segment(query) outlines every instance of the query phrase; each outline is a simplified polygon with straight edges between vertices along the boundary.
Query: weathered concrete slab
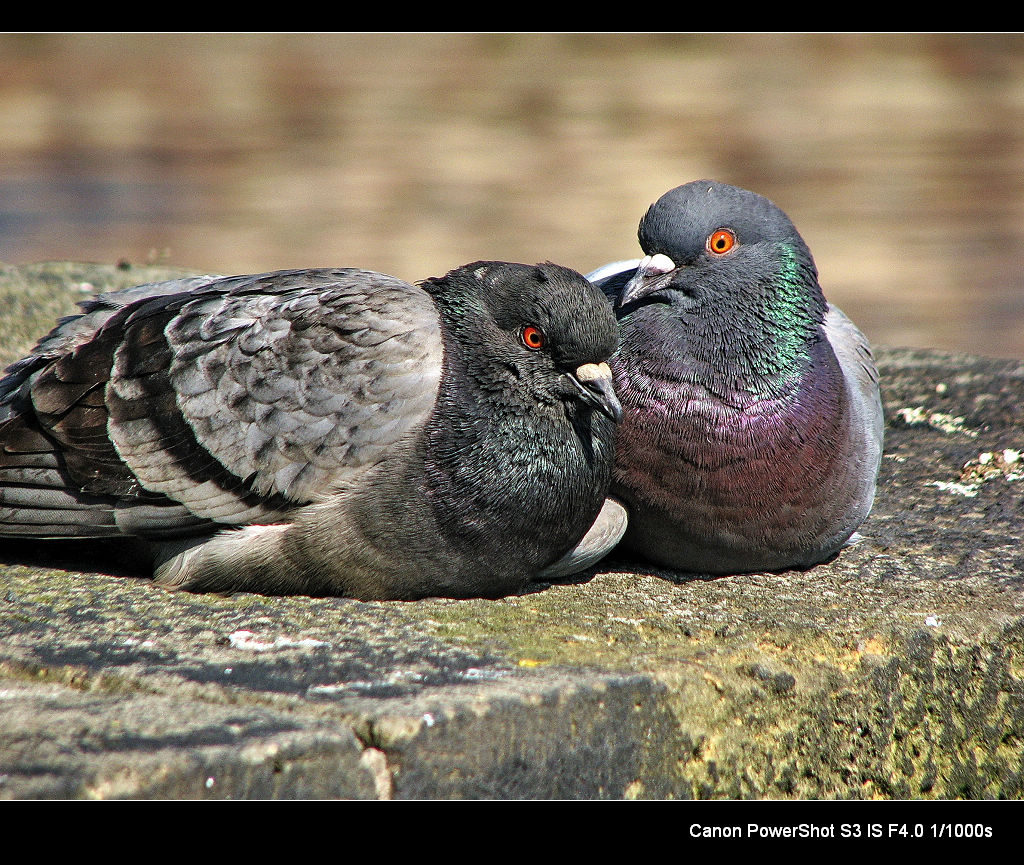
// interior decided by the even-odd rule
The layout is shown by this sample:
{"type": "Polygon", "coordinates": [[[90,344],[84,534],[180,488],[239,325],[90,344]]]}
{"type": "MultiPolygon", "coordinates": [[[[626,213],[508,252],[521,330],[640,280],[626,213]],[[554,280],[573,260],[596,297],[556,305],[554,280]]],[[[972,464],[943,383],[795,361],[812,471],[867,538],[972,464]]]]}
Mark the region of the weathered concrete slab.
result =
{"type": "MultiPolygon", "coordinates": [[[[363,603],[352,600],[171,594],[155,589],[95,545],[74,544],[52,553],[9,543],[0,547],[0,798],[643,798],[876,799],[1021,798],[1024,794],[1024,558],[1020,543],[1024,516],[1024,363],[917,351],[879,351],[888,424],[879,496],[861,543],[812,571],[713,578],[672,573],[613,558],[583,577],[499,601],[434,599],[413,603],[363,603]]],[[[0,360],[13,361],[90,287],[134,284],[168,274],[87,264],[0,268],[0,360]]]]}

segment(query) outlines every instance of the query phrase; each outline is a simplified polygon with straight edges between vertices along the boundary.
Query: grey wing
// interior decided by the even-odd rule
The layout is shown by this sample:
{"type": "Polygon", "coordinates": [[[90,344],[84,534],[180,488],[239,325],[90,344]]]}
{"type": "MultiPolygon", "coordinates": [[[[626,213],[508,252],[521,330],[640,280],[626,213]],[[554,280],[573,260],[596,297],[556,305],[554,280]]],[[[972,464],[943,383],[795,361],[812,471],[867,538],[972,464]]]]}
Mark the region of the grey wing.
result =
{"type": "Polygon", "coordinates": [[[616,298],[629,279],[633,276],[640,264],[642,259],[637,258],[609,263],[589,273],[586,278],[597,287],[602,289],[610,299],[616,298]]]}
{"type": "Polygon", "coordinates": [[[99,329],[119,311],[139,300],[188,292],[209,284],[222,278],[208,275],[146,284],[97,295],[79,304],[84,312],[62,318],[50,332],[39,340],[27,356],[9,366],[0,382],[0,423],[9,418],[12,412],[11,405],[17,392],[35,372],[61,356],[71,353],[94,337],[99,329]]]}
{"type": "Polygon", "coordinates": [[[583,571],[600,561],[615,548],[625,533],[628,523],[628,514],[625,507],[618,499],[607,497],[600,512],[584,537],[560,559],[543,569],[538,575],[538,579],[545,580],[557,579],[583,571]]]}
{"type": "Polygon", "coordinates": [[[426,294],[402,281],[362,270],[289,271],[203,283],[186,292],[140,298],[108,315],[98,330],[69,353],[33,372],[12,402],[31,404],[37,438],[50,438],[57,444],[48,458],[68,475],[64,493],[88,501],[94,521],[96,498],[107,500],[116,531],[171,538],[205,524],[237,525],[279,520],[291,509],[356,482],[360,474],[426,421],[435,401],[442,364],[437,313],[426,294]]]}
{"type": "Polygon", "coordinates": [[[858,499],[863,519],[871,508],[882,454],[884,431],[884,419],[879,384],[879,377],[868,340],[850,319],[837,307],[830,304],[824,322],[824,329],[843,371],[854,417],[854,434],[859,433],[850,443],[849,465],[855,466],[860,490],[858,499]]]}
{"type": "Polygon", "coordinates": [[[104,352],[85,348],[109,320],[137,300],[189,292],[218,278],[207,276],[152,283],[96,296],[80,304],[84,312],[61,319],[55,328],[40,340],[29,355],[9,366],[0,382],[0,535],[43,537],[100,537],[121,534],[125,522],[161,523],[180,531],[202,522],[184,508],[160,496],[141,493],[115,507],[119,496],[109,494],[126,469],[107,439],[102,391],[106,378],[104,352]],[[61,393],[39,412],[32,399],[40,379],[44,381],[38,392],[54,391],[54,381],[62,382],[61,393]],[[86,357],[74,364],[60,364],[61,359],[75,356],[81,348],[86,357]]]}
{"type": "MultiPolygon", "coordinates": [[[[349,271],[340,279],[333,273],[297,274],[299,287],[274,296],[260,290],[259,284],[246,291],[195,299],[165,328],[166,339],[173,356],[168,376],[182,414],[200,445],[235,477],[245,480],[258,495],[302,504],[340,487],[381,459],[412,430],[423,424],[434,406],[442,369],[440,327],[436,310],[426,293],[397,279],[363,271],[349,271]]],[[[152,433],[134,434],[125,427],[112,434],[125,440],[120,449],[144,459],[152,433]]],[[[119,378],[119,387],[129,398],[142,383],[128,375],[119,378]]],[[[176,487],[183,480],[153,478],[153,482],[176,487]]],[[[152,427],[143,418],[136,428],[152,427]]]]}

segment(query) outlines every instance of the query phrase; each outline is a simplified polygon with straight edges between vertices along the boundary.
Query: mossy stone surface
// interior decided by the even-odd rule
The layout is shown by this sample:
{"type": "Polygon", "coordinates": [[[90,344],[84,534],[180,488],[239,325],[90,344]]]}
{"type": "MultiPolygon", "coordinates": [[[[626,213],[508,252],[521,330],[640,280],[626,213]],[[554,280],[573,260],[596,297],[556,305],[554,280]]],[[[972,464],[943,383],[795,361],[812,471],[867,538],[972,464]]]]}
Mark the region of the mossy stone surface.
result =
{"type": "MultiPolygon", "coordinates": [[[[157,590],[106,550],[73,542],[54,551],[3,542],[0,558],[0,798],[631,798],[878,799],[1021,798],[1024,794],[1024,424],[1024,362],[895,349],[877,351],[888,425],[877,502],[859,543],[810,571],[716,577],[672,573],[613,556],[588,574],[505,599],[367,603],[337,598],[194,595],[157,590]]],[[[0,267],[0,361],[14,361],[89,292],[167,278],[185,271],[76,264],[0,267]]]]}

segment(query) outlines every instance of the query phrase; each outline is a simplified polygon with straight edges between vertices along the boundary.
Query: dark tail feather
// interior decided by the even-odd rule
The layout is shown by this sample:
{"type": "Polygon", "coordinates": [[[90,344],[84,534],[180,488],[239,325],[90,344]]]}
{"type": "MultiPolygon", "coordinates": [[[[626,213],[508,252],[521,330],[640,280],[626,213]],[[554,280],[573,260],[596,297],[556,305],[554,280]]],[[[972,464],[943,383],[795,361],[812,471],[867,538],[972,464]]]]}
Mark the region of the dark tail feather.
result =
{"type": "Polygon", "coordinates": [[[113,503],[110,499],[86,495],[67,489],[57,469],[34,466],[18,466],[0,465],[0,535],[42,538],[91,537],[108,537],[119,533],[113,503]]]}

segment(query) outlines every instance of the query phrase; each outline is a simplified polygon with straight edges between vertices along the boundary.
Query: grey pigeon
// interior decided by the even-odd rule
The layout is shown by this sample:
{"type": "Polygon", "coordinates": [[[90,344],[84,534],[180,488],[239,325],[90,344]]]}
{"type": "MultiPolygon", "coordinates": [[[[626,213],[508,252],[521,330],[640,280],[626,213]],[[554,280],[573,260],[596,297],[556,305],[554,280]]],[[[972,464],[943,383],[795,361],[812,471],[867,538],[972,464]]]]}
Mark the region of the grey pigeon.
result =
{"type": "Polygon", "coordinates": [[[151,284],[97,297],[48,335],[0,381],[0,535],[24,538],[128,538],[140,540],[152,556],[157,583],[193,590],[351,596],[364,599],[411,599],[426,596],[497,596],[520,591],[532,580],[579,571],[616,544],[624,528],[620,507],[604,503],[614,452],[614,432],[621,413],[606,362],[618,342],[616,321],[604,295],[577,272],[554,265],[477,262],[413,286],[394,277],[357,269],[294,270],[251,276],[198,278],[151,284]]]}
{"type": "Polygon", "coordinates": [[[623,502],[630,517],[622,547],[655,563],[682,571],[719,574],[806,568],[829,559],[847,543],[872,507],[882,446],[883,422],[877,375],[867,340],[843,313],[824,299],[811,253],[789,218],[775,204],[752,192],[713,181],[697,181],[671,190],[650,207],[638,228],[645,259],[610,264],[588,276],[612,298],[620,324],[620,347],[612,362],[615,385],[625,413],[618,435],[612,494],[623,502]]]}

